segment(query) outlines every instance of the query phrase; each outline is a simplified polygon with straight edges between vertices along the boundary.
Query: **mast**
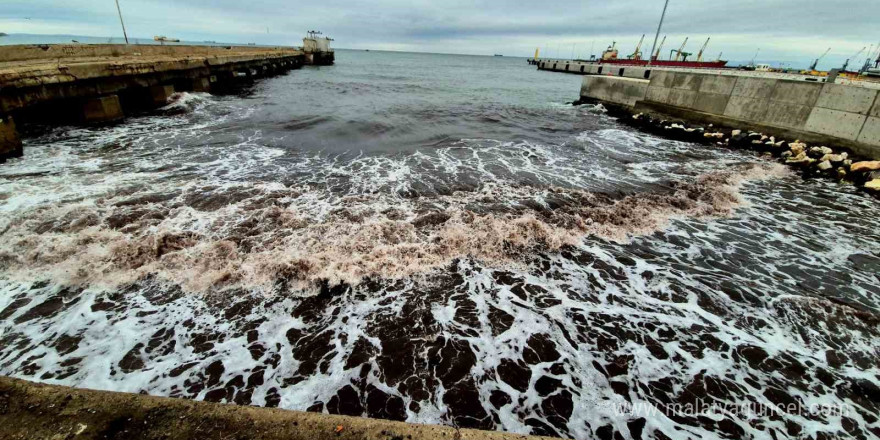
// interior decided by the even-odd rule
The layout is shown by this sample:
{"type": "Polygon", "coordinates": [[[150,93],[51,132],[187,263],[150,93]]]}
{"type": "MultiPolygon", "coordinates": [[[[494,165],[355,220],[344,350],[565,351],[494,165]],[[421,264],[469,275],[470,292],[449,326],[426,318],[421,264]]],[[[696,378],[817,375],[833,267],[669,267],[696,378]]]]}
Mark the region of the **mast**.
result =
{"type": "MultiPolygon", "coordinates": [[[[651,53],[654,53],[662,26],[665,16],[669,2],[669,0],[665,0],[664,6],[655,36],[654,42],[652,46],[651,53]]],[[[648,61],[647,66],[650,66],[652,61],[650,55],[648,61]]],[[[665,42],[665,36],[664,39],[665,42]]],[[[658,53],[659,55],[659,50],[658,53]]]]}
{"type": "Polygon", "coordinates": [[[124,36],[126,44],[129,44],[129,42],[122,15],[121,10],[119,3],[119,0],[116,0],[116,4],[118,13],[124,36]]]}

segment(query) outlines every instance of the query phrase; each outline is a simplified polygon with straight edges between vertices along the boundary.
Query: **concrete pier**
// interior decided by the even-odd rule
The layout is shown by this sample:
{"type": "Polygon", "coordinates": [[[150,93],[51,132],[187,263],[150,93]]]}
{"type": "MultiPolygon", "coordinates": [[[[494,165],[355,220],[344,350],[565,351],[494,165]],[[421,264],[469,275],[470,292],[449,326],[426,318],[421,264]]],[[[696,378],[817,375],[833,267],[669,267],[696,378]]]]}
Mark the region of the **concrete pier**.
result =
{"type": "Polygon", "coordinates": [[[154,439],[177,440],[206,439],[267,440],[440,440],[540,440],[549,438],[441,426],[423,425],[372,419],[193,401],[38,384],[0,376],[0,438],[13,440],[62,439],[154,439]]]}
{"type": "Polygon", "coordinates": [[[880,90],[870,85],[854,85],[816,82],[790,78],[757,75],[680,71],[672,69],[648,69],[637,67],[614,66],[613,77],[598,73],[585,76],[580,93],[581,98],[630,108],[635,112],[658,113],[697,122],[757,131],[818,144],[836,145],[847,148],[864,157],[880,158],[880,90]]]}
{"type": "MultiPolygon", "coordinates": [[[[248,72],[248,80],[279,74],[300,67],[307,62],[305,54],[297,49],[281,47],[110,45],[22,45],[0,46],[0,121],[14,116],[19,125],[24,121],[37,120],[96,123],[121,119],[126,112],[155,108],[164,105],[175,90],[204,92],[229,88],[242,78],[235,72],[248,72]]],[[[12,126],[4,122],[1,130],[0,157],[11,157],[4,151],[20,151],[20,144],[12,126]]]]}

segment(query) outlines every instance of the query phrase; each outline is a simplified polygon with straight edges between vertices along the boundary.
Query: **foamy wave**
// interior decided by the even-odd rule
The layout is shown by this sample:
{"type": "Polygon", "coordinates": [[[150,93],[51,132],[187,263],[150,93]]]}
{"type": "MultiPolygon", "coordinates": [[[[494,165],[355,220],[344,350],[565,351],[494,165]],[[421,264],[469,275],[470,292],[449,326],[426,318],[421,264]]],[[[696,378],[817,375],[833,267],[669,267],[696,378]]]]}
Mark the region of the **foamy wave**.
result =
{"type": "Polygon", "coordinates": [[[279,185],[192,189],[173,199],[100,201],[38,209],[5,222],[0,257],[4,273],[19,280],[49,279],[60,283],[115,288],[152,274],[195,292],[242,287],[266,291],[305,291],[323,282],[356,284],[366,278],[398,278],[424,273],[450,264],[454,259],[471,257],[490,265],[516,264],[536,252],[552,252],[592,235],[617,242],[661,230],[674,218],[727,216],[744,203],[737,190],[744,181],[786,175],[783,166],[763,164],[700,175],[694,181],[673,183],[667,192],[637,194],[615,200],[600,194],[554,187],[539,189],[490,183],[473,192],[456,192],[422,205],[419,199],[408,205],[381,193],[340,199],[322,218],[315,218],[306,207],[322,196],[304,188],[289,188],[279,185]]]}

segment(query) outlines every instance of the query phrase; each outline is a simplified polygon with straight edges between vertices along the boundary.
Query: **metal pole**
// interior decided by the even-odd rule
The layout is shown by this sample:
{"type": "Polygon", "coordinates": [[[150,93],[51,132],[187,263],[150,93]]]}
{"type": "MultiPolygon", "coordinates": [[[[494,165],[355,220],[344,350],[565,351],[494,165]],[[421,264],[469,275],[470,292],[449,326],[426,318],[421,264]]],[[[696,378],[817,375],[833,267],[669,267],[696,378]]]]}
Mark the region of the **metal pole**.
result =
{"type": "Polygon", "coordinates": [[[119,0],[116,0],[116,4],[119,16],[120,22],[122,26],[124,36],[126,44],[129,44],[129,42],[122,15],[121,10],[119,3],[119,0]]]}
{"type": "Polygon", "coordinates": [[[651,66],[653,56],[662,26],[668,6],[669,0],[665,0],[664,8],[663,9],[660,20],[652,47],[652,49],[649,55],[649,59],[647,65],[647,66],[651,66]]]}

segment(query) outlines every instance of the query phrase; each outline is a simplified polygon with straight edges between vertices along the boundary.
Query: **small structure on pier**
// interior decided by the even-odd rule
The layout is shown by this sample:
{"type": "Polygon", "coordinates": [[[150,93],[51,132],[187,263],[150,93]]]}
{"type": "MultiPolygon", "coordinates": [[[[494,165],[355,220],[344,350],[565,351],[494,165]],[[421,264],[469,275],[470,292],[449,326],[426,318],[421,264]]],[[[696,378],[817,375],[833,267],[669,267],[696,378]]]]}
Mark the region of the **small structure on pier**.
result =
{"type": "Polygon", "coordinates": [[[329,43],[334,40],[331,38],[322,36],[322,32],[313,30],[307,32],[307,36],[303,40],[303,51],[307,58],[307,63],[315,65],[330,65],[334,64],[335,58],[334,51],[329,47],[329,43]]]}

